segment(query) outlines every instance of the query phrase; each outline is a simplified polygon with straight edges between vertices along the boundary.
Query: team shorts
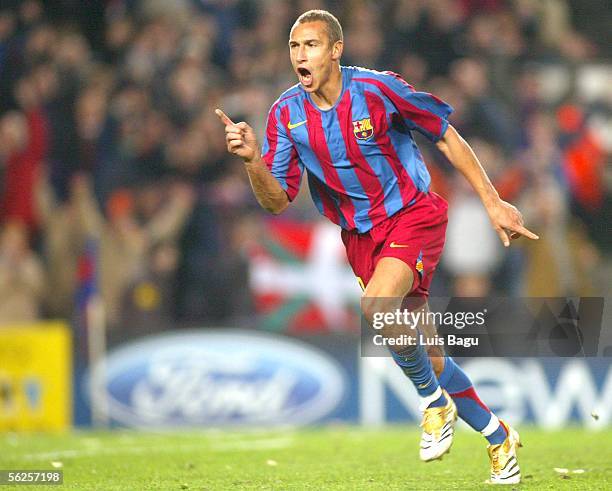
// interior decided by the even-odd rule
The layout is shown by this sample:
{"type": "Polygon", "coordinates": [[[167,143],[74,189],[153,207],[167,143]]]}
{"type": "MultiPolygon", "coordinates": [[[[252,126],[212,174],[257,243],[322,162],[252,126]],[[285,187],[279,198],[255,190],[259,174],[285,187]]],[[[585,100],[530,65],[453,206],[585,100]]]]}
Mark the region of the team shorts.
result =
{"type": "Polygon", "coordinates": [[[427,298],[429,292],[429,288],[442,253],[445,239],[448,206],[446,201],[434,192],[422,193],[412,205],[403,209],[375,226],[366,233],[342,230],[341,236],[347,252],[348,260],[363,289],[366,287],[373,274],[378,261],[384,257],[394,257],[400,259],[410,267],[415,277],[409,297],[427,298]]]}

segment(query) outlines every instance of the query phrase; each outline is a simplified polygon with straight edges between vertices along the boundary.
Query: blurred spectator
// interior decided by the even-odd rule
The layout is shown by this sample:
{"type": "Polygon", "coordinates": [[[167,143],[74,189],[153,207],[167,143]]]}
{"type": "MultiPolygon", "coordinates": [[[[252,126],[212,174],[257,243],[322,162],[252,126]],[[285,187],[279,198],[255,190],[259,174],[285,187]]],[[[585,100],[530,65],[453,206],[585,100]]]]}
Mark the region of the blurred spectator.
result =
{"type": "Polygon", "coordinates": [[[568,161],[558,144],[556,131],[557,123],[551,115],[538,111],[527,121],[529,144],[522,158],[529,171],[528,187],[523,197],[522,207],[526,220],[540,231],[541,239],[535,243],[527,244],[528,260],[525,282],[526,292],[531,296],[545,296],[586,295],[593,291],[588,282],[590,277],[589,270],[593,270],[597,262],[597,254],[581,252],[592,248],[581,229],[570,218],[570,196],[568,192],[568,175],[564,168],[568,161]]]}
{"type": "Polygon", "coordinates": [[[177,240],[192,207],[193,197],[191,190],[180,183],[175,183],[168,186],[164,183],[152,183],[134,190],[123,189],[115,191],[108,202],[106,217],[98,210],[88,178],[80,176],[76,182],[74,198],[86,236],[99,239],[99,277],[101,293],[106,306],[106,314],[110,327],[133,327],[122,322],[129,319],[134,328],[147,324],[152,328],[156,325],[167,325],[170,306],[174,300],[171,286],[177,266],[177,240]],[[155,313],[159,316],[153,321],[151,313],[155,313]]]}
{"type": "Polygon", "coordinates": [[[510,112],[492,95],[485,64],[481,61],[471,58],[465,58],[456,61],[451,67],[451,76],[456,88],[460,90],[467,106],[464,117],[462,129],[465,136],[470,137],[477,136],[501,146],[508,155],[515,149],[518,140],[517,127],[510,112]]]}
{"type": "MultiPolygon", "coordinates": [[[[41,240],[41,250],[46,272],[47,281],[45,286],[44,305],[46,314],[53,318],[71,318],[74,307],[74,300],[77,281],[77,263],[80,256],[85,247],[86,232],[82,229],[74,197],[61,202],[55,194],[47,173],[43,172],[39,176],[36,188],[36,201],[38,214],[40,218],[41,240]]],[[[77,180],[73,180],[71,196],[76,195],[77,180]]]]}
{"type": "Polygon", "coordinates": [[[462,177],[456,176],[453,182],[454,193],[449,206],[449,223],[447,231],[447,238],[443,260],[443,266],[455,277],[452,295],[459,296],[483,297],[488,295],[491,290],[490,277],[499,265],[502,259],[502,247],[496,233],[490,225],[489,219],[479,199],[474,195],[469,186],[462,177]]]}
{"type": "Polygon", "coordinates": [[[0,198],[0,221],[13,220],[18,220],[24,223],[30,231],[35,229],[38,221],[35,211],[34,194],[34,187],[46,149],[46,120],[40,111],[34,104],[33,95],[29,92],[32,88],[29,81],[21,79],[19,87],[20,93],[19,97],[23,98],[25,113],[11,112],[5,115],[0,121],[0,157],[4,162],[4,184],[0,198]]]}
{"type": "Polygon", "coordinates": [[[0,227],[0,324],[14,324],[30,322],[39,319],[41,302],[45,278],[41,262],[35,253],[29,247],[28,230],[25,224],[17,220],[7,222],[0,227]]]}
{"type": "Polygon", "coordinates": [[[601,143],[593,133],[586,125],[586,120],[584,112],[579,106],[571,104],[564,104],[557,112],[557,119],[560,132],[560,139],[561,147],[564,153],[564,171],[569,183],[570,190],[576,205],[586,212],[592,212],[602,207],[605,194],[604,167],[605,153],[601,143]]]}
{"type": "MultiPolygon", "coordinates": [[[[221,324],[248,317],[252,311],[244,247],[261,225],[261,216],[240,163],[226,154],[222,128],[212,110],[221,105],[233,119],[248,121],[261,136],[269,106],[281,92],[296,81],[288,58],[287,37],[296,16],[309,8],[331,8],[344,25],[345,45],[343,63],[399,72],[414,87],[434,93],[455,107],[450,121],[469,139],[503,198],[523,206],[526,220],[542,238],[534,244],[521,241],[503,253],[483,211],[465,182],[431,145],[422,146],[435,189],[451,201],[448,246],[441,267],[456,295],[597,293],[583,272],[610,270],[609,214],[612,202],[608,166],[612,144],[606,135],[612,122],[612,100],[605,94],[611,74],[605,1],[583,3],[567,0],[385,0],[375,1],[299,0],[295,2],[254,1],[175,1],[51,2],[7,0],[0,5],[0,218],[12,231],[18,221],[40,250],[48,279],[44,287],[44,314],[71,318],[79,261],[91,241],[98,241],[100,285],[113,327],[161,329],[176,320],[185,323],[221,324]],[[587,63],[597,63],[600,91],[597,97],[585,97],[581,75],[587,63]]],[[[289,219],[319,220],[308,196],[308,179],[304,177],[300,194],[286,214],[289,219]]]]}

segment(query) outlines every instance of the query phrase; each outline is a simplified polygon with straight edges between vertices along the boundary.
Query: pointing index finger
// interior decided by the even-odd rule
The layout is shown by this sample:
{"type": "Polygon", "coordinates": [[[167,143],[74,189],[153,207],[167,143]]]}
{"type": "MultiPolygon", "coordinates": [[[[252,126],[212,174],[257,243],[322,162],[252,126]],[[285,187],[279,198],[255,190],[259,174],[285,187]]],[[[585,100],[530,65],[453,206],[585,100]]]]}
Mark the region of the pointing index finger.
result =
{"type": "Polygon", "coordinates": [[[539,236],[527,229],[523,226],[520,226],[513,229],[514,232],[533,240],[538,240],[539,236]]]}
{"type": "Polygon", "coordinates": [[[216,114],[225,125],[234,125],[234,124],[230,118],[221,110],[217,108],[215,111],[216,114]]]}

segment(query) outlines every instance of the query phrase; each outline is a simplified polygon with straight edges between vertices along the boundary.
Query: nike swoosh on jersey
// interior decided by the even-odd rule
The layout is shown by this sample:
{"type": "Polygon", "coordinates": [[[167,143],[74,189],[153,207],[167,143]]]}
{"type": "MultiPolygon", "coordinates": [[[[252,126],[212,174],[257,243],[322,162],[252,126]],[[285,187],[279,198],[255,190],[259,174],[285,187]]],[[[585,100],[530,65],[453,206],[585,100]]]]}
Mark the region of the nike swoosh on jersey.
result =
{"type": "Polygon", "coordinates": [[[390,247],[393,248],[406,248],[410,247],[409,245],[399,244],[398,244],[394,241],[390,243],[390,247]]]}
{"type": "Polygon", "coordinates": [[[293,124],[290,121],[287,126],[290,130],[300,126],[306,123],[307,121],[306,120],[293,124]]]}

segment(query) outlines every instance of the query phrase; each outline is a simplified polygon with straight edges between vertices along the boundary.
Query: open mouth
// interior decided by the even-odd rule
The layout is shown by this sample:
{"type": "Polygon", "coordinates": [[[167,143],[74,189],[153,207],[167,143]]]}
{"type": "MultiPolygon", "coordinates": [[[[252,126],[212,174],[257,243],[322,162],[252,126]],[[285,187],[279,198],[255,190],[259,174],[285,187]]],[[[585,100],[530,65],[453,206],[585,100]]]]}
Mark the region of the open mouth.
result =
{"type": "Polygon", "coordinates": [[[308,69],[301,67],[297,69],[299,79],[301,84],[306,87],[310,87],[312,85],[312,81],[313,81],[311,72],[308,69]]]}

